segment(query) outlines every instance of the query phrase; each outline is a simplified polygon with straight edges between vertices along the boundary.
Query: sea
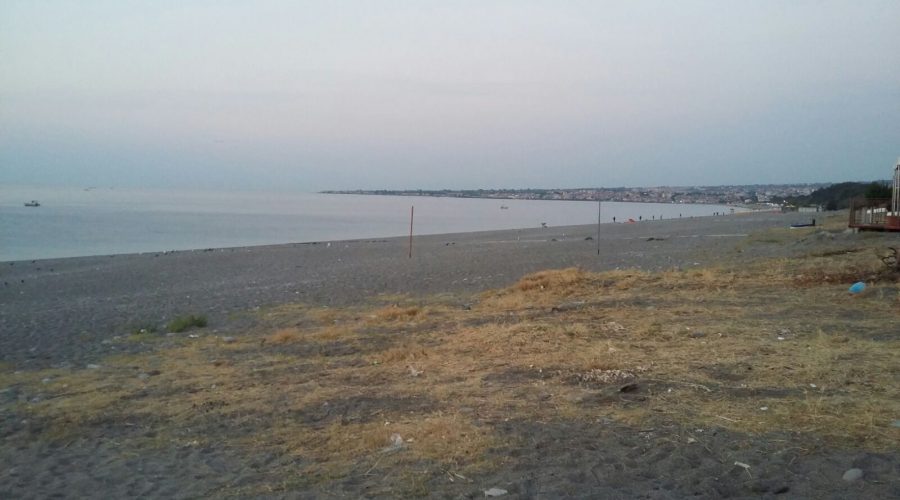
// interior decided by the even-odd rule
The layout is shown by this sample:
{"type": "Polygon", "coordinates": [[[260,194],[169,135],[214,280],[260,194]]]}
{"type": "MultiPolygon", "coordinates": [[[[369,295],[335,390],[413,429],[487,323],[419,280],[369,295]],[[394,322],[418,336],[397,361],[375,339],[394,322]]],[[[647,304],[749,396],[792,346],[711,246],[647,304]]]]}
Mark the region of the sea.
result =
{"type": "Polygon", "coordinates": [[[604,223],[649,219],[707,216],[741,210],[733,207],[713,205],[612,202],[568,201],[455,198],[301,193],[227,192],[133,189],[102,187],[45,187],[0,185],[0,261],[6,261],[262,245],[305,242],[379,238],[408,235],[413,211],[413,233],[417,235],[452,233],[597,223],[598,210],[604,223]],[[30,200],[38,200],[40,207],[25,207],[30,200]]]}

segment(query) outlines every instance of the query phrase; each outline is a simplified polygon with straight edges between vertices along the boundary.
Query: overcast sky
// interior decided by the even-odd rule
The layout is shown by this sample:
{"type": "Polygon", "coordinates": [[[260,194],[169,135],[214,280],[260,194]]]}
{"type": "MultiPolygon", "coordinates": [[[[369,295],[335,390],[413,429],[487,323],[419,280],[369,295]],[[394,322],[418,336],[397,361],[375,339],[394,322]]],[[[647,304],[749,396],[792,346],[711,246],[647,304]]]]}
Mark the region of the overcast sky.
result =
{"type": "Polygon", "coordinates": [[[0,4],[0,183],[295,190],[403,188],[573,187],[816,182],[889,178],[900,151],[900,1],[583,1],[390,1],[63,1],[3,0],[0,4]]]}

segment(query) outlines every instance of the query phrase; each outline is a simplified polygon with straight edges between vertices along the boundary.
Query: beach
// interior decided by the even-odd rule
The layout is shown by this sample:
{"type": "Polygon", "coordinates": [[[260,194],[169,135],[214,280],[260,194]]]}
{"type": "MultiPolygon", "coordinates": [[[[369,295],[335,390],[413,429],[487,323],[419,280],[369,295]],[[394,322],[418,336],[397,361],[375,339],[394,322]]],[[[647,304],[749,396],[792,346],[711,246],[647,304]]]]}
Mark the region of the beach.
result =
{"type": "Polygon", "coordinates": [[[205,314],[216,328],[229,330],[228,314],[295,301],[328,307],[359,303],[381,294],[417,294],[454,293],[463,296],[511,283],[530,272],[574,266],[595,271],[625,268],[656,270],[697,266],[729,259],[751,258],[760,247],[737,253],[734,243],[754,231],[810,219],[807,215],[756,213],[734,216],[674,219],[627,224],[602,224],[597,249],[597,226],[571,226],[414,237],[412,259],[408,253],[408,237],[88,257],[0,263],[0,361],[46,366],[61,363],[89,363],[98,343],[113,336],[130,333],[135,326],[147,323],[162,324],[181,314],[205,314]]]}
{"type": "Polygon", "coordinates": [[[289,498],[480,498],[496,494],[506,498],[839,498],[900,496],[896,385],[896,278],[882,272],[876,253],[899,244],[896,235],[848,233],[834,216],[826,228],[787,229],[791,223],[809,221],[809,214],[751,213],[727,216],[593,226],[573,226],[426,236],[412,238],[393,238],[11,262],[3,263],[0,293],[0,439],[0,497],[289,498]],[[166,323],[183,315],[203,315],[207,326],[171,333],[166,323]],[[871,287],[856,303],[845,299],[847,286],[858,278],[870,281],[871,287]]]}

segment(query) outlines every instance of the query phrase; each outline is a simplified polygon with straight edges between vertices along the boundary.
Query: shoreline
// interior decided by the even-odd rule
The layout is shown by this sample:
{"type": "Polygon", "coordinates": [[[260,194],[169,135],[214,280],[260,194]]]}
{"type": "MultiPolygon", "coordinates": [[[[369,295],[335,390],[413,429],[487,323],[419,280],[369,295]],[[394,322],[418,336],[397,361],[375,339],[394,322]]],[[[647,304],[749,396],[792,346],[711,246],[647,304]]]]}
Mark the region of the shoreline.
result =
{"type": "MultiPolygon", "coordinates": [[[[405,206],[405,216],[394,219],[388,228],[380,218],[374,227],[359,225],[351,227],[341,226],[327,230],[313,223],[309,228],[288,225],[275,232],[272,228],[259,234],[251,232],[241,237],[230,234],[224,214],[207,222],[219,226],[222,232],[208,234],[197,239],[184,232],[189,228],[177,220],[171,234],[158,227],[158,220],[149,228],[153,234],[164,236],[146,238],[141,234],[113,224],[107,232],[99,231],[97,239],[83,240],[81,233],[61,234],[55,231],[33,238],[21,236],[0,253],[0,265],[11,262],[117,255],[169,253],[176,251],[200,251],[307,243],[371,240],[400,237],[408,237],[409,207],[405,206]],[[53,235],[62,236],[63,242],[72,237],[77,243],[59,246],[53,235]]],[[[552,227],[575,225],[555,213],[532,213],[526,220],[520,215],[510,220],[497,219],[487,223],[466,219],[468,223],[450,224],[434,220],[434,213],[428,214],[425,220],[417,213],[415,237],[448,235],[476,232],[516,230],[523,231],[542,227],[540,221],[546,221],[552,227]]],[[[656,219],[654,215],[637,213],[624,214],[621,207],[632,203],[613,202],[612,212],[604,210],[607,225],[614,214],[621,221],[640,218],[644,214],[648,222],[656,219]]],[[[694,214],[689,213],[704,205],[685,205],[686,217],[718,217],[729,214],[726,205],[709,205],[704,208],[721,207],[723,212],[694,214]]],[[[584,210],[577,218],[577,225],[596,225],[595,207],[587,211],[591,216],[586,218],[584,210]]],[[[645,206],[651,213],[667,203],[633,203],[645,206]]],[[[525,213],[534,208],[533,202],[542,200],[518,200],[531,206],[525,213]]],[[[263,214],[244,214],[253,217],[264,217],[263,214]]],[[[135,221],[127,227],[139,226],[141,222],[135,221]]],[[[672,212],[665,221],[677,218],[672,212]]],[[[748,213],[739,210],[730,214],[748,213]]],[[[284,219],[283,213],[275,218],[284,219]]]]}
{"type": "Polygon", "coordinates": [[[129,254],[6,262],[0,265],[0,361],[37,366],[89,361],[97,353],[93,345],[117,335],[128,334],[136,324],[164,324],[177,315],[202,314],[209,318],[211,330],[231,331],[242,326],[226,320],[232,315],[260,308],[299,302],[324,307],[360,304],[380,295],[454,294],[461,297],[510,284],[527,273],[554,268],[578,267],[591,271],[631,268],[658,270],[704,265],[728,258],[752,258],[751,252],[735,252],[735,244],[753,231],[782,226],[807,218],[805,214],[756,213],[739,217],[703,217],[625,224],[604,224],[600,236],[601,255],[597,256],[596,225],[573,226],[416,236],[413,245],[413,259],[407,257],[408,237],[301,243],[206,250],[129,254]]]}
{"type": "MultiPolygon", "coordinates": [[[[44,257],[4,260],[0,260],[0,266],[74,259],[105,258],[152,255],[156,256],[181,253],[220,252],[229,252],[255,249],[288,246],[351,243],[379,243],[394,239],[401,239],[408,240],[408,235],[379,236],[343,239],[328,239],[247,245],[150,250],[135,252],[106,253],[57,257],[44,257]]],[[[596,228],[598,224],[578,224],[574,225],[539,227],[531,226],[527,227],[504,229],[493,229],[473,231],[412,234],[414,239],[430,237],[476,236],[491,233],[543,231],[554,229],[576,228],[580,230],[586,228],[596,228]]],[[[636,221],[632,223],[618,221],[601,223],[602,227],[621,225],[668,222],[682,220],[713,218],[758,214],[773,214],[777,212],[758,210],[749,210],[728,214],[694,216],[666,219],[636,221]]],[[[573,201],[571,200],[541,200],[545,201],[573,201]]]]}

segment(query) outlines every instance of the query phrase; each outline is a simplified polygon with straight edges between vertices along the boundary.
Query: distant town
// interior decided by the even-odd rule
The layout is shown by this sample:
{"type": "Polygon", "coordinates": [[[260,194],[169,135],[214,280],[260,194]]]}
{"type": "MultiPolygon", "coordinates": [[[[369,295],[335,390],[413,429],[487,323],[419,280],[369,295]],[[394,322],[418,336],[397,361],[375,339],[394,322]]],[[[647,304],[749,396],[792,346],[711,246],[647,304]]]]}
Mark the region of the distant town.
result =
{"type": "Polygon", "coordinates": [[[467,190],[360,190],[322,191],[327,194],[339,194],[448,197],[504,199],[597,201],[712,204],[779,204],[788,198],[806,196],[818,189],[829,186],[829,182],[809,184],[760,185],[708,186],[673,187],[666,186],[658,187],[583,188],[563,189],[489,189],[467,190]]]}

